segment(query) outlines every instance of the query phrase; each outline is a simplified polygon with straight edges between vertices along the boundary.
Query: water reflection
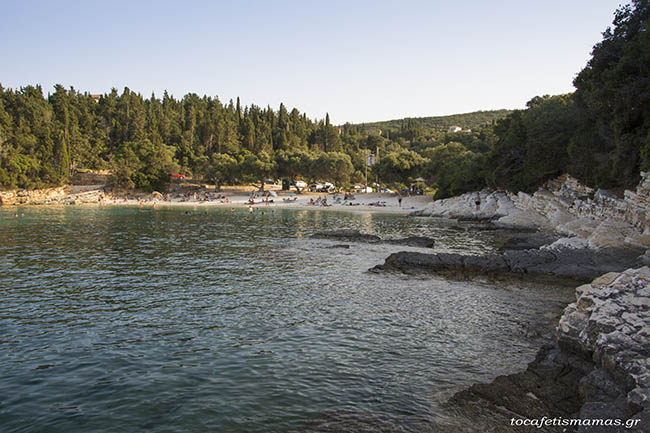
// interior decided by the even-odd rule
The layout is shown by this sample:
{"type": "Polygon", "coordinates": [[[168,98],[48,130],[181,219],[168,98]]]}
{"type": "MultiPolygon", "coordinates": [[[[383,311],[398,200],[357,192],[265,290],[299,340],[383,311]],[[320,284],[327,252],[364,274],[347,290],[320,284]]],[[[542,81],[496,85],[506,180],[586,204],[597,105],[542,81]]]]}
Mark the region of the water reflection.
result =
{"type": "Polygon", "coordinates": [[[308,238],[316,231],[352,228],[387,238],[421,235],[436,238],[435,250],[474,253],[490,250],[494,244],[491,234],[456,233],[425,218],[405,218],[389,215],[287,210],[263,214],[214,209],[140,211],[136,208],[24,208],[23,219],[0,207],[1,285],[4,289],[0,312],[0,366],[0,426],[9,431],[226,431],[239,432],[318,431],[433,431],[441,399],[463,386],[524,365],[534,353],[536,343],[525,338],[526,325],[561,307],[571,293],[554,290],[512,290],[427,278],[373,274],[365,271],[404,246],[350,244],[350,249],[331,249],[331,242],[308,238]]]}

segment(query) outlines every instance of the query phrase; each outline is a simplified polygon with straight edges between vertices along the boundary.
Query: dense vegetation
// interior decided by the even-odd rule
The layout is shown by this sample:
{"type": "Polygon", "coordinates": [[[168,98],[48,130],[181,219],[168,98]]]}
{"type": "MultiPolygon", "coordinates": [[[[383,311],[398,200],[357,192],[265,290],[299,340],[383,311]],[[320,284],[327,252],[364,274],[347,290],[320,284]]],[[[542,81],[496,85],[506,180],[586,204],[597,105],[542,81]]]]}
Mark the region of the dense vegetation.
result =
{"type": "Polygon", "coordinates": [[[112,170],[114,186],[125,188],[160,189],[168,182],[170,173],[179,173],[219,184],[250,182],[264,183],[267,179],[283,178],[293,182],[301,178],[310,182],[327,179],[342,187],[350,182],[361,182],[365,177],[365,154],[381,155],[381,161],[369,178],[404,184],[419,176],[426,159],[412,149],[420,150],[446,143],[456,137],[472,149],[487,150],[492,139],[490,124],[472,133],[452,134],[423,127],[416,121],[409,120],[389,139],[361,125],[332,126],[328,117],[314,122],[296,109],[289,111],[281,104],[278,110],[254,106],[241,107],[239,102],[224,104],[217,99],[189,94],[178,101],[165,93],[161,100],[153,95],[147,99],[125,88],[121,95],[115,89],[96,100],[90,96],[58,85],[46,99],[39,86],[27,86],[16,91],[0,88],[0,183],[3,188],[33,188],[65,182],[73,166],[112,170]]]}
{"type": "Polygon", "coordinates": [[[466,129],[480,128],[487,124],[492,124],[510,114],[513,110],[500,109],[502,110],[479,111],[470,113],[443,116],[411,118],[375,122],[363,124],[366,129],[375,128],[381,129],[389,137],[408,126],[409,122],[416,124],[420,128],[431,131],[447,131],[450,127],[461,126],[466,129]]]}
{"type": "Polygon", "coordinates": [[[265,182],[268,178],[306,181],[329,180],[340,186],[365,179],[365,154],[379,155],[379,162],[369,170],[369,181],[404,187],[420,176],[437,189],[436,197],[444,197],[487,186],[517,191],[531,191],[548,179],[566,171],[593,187],[631,186],[637,182],[640,170],[650,170],[650,0],[636,0],[616,12],[612,28],[603,33],[603,40],[594,47],[591,60],[574,80],[575,94],[535,97],[528,102],[526,110],[481,112],[434,118],[406,119],[369,124],[333,126],[328,119],[312,120],[296,109],[289,111],[281,104],[278,110],[255,106],[241,107],[238,100],[224,104],[217,98],[188,94],[178,101],[167,94],[146,99],[126,88],[120,95],[115,89],[96,100],[89,95],[58,86],[45,98],[40,86],[29,86],[16,90],[0,88],[0,188],[31,188],[64,183],[75,165],[112,170],[114,186],[125,188],[160,189],[169,181],[169,173],[179,173],[217,183],[265,182]],[[448,132],[449,126],[462,126],[463,132],[448,132]]]}
{"type": "Polygon", "coordinates": [[[429,171],[430,177],[439,187],[437,197],[443,197],[486,185],[516,191],[532,191],[546,180],[562,173],[570,173],[588,185],[604,188],[633,186],[638,182],[640,170],[650,170],[650,2],[646,0],[635,0],[616,11],[612,27],[603,32],[603,40],[594,46],[591,59],[574,80],[575,93],[566,95],[536,97],[527,103],[527,110],[517,110],[498,122],[494,129],[497,140],[488,152],[478,154],[460,146],[453,149],[437,150],[444,158],[429,155],[435,169],[429,171]]]}

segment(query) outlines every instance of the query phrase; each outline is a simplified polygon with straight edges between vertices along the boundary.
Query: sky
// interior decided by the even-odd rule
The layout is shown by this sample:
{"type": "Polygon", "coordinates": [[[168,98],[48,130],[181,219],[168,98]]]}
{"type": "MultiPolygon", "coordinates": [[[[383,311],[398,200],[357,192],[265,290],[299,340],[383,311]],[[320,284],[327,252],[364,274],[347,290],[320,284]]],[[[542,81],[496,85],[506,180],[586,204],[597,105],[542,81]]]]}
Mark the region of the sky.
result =
{"type": "Polygon", "coordinates": [[[593,45],[601,40],[621,0],[493,0],[419,1],[305,0],[291,1],[145,0],[77,1],[1,0],[0,5],[0,83],[5,89],[40,84],[47,95],[57,83],[86,93],[105,93],[126,87],[145,96],[161,96],[165,90],[178,99],[190,92],[216,97],[225,103],[240,96],[242,104],[278,108],[280,103],[322,120],[328,112],[333,124],[370,122],[408,117],[436,116],[504,108],[522,108],[535,95],[571,93],[573,77],[586,65],[593,45]]]}

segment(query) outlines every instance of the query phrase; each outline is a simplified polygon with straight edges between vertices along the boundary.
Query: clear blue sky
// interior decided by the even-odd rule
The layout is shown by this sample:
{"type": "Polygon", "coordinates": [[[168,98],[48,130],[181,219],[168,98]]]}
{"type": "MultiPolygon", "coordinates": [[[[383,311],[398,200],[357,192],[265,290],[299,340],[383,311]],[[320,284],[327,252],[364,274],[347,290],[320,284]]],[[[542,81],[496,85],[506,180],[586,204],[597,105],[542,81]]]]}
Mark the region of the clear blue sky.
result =
{"type": "Polygon", "coordinates": [[[323,118],[328,111],[333,123],[356,122],[450,114],[501,108],[520,108],[535,95],[573,92],[572,79],[586,64],[592,47],[612,20],[621,0],[561,0],[359,1],[352,0],[246,1],[138,0],[122,1],[8,0],[0,3],[0,82],[6,89],[41,83],[46,93],[57,83],[95,94],[127,87],[148,97],[154,91],[159,97],[165,89],[178,98],[189,92],[218,97],[224,102],[240,96],[243,104],[296,107],[311,118],[323,118]]]}

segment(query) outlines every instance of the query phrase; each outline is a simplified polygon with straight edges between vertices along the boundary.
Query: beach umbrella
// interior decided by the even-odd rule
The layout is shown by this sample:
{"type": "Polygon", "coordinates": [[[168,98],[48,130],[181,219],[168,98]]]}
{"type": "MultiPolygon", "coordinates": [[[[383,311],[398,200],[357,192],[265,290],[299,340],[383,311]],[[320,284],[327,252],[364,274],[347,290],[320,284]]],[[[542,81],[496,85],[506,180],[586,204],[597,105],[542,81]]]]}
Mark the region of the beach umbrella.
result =
{"type": "Polygon", "coordinates": [[[294,196],[297,194],[293,193],[288,193],[288,196],[294,196]]]}
{"type": "Polygon", "coordinates": [[[159,192],[156,191],[152,192],[153,199],[154,198],[161,198],[164,196],[159,192]]]}

